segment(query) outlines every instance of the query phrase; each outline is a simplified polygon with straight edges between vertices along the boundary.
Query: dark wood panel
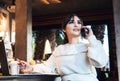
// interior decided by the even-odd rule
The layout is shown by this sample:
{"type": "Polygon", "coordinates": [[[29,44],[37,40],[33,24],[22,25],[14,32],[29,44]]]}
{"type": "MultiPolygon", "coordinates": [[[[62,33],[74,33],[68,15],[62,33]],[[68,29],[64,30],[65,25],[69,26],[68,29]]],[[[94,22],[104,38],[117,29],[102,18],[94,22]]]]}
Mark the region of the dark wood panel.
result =
{"type": "Polygon", "coordinates": [[[60,76],[56,75],[46,75],[48,74],[44,75],[40,74],[42,75],[26,75],[12,76],[2,76],[0,77],[0,81],[4,81],[2,80],[7,81],[55,81],[56,78],[60,76]]]}

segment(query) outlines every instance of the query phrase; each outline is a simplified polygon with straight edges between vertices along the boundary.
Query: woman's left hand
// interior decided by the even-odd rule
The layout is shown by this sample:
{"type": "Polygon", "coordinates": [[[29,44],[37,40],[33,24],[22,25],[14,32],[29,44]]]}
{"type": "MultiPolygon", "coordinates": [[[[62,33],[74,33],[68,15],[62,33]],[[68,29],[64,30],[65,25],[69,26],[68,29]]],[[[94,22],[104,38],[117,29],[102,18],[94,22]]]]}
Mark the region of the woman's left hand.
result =
{"type": "Polygon", "coordinates": [[[88,39],[91,35],[92,37],[93,33],[92,29],[86,26],[81,27],[83,28],[87,28],[88,32],[88,33],[85,37],[85,39],[88,39]]]}

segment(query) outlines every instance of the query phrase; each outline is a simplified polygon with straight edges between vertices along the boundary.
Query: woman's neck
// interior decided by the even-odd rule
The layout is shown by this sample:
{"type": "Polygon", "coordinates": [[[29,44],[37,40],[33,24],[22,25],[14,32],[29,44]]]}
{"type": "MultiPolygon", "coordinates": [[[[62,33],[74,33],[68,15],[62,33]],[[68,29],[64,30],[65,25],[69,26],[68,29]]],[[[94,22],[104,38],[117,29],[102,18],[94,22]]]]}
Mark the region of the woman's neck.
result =
{"type": "Polygon", "coordinates": [[[75,44],[80,43],[80,38],[78,37],[72,37],[70,38],[69,36],[68,41],[68,43],[71,44],[75,44]]]}

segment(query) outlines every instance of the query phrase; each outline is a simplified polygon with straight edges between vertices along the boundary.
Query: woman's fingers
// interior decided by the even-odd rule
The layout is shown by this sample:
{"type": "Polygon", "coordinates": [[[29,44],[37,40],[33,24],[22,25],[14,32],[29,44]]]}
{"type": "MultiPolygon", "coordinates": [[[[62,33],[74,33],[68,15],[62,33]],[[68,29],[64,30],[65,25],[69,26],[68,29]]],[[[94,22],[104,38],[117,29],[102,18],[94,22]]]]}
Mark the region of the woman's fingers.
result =
{"type": "Polygon", "coordinates": [[[88,39],[89,37],[89,36],[93,35],[93,33],[92,29],[86,26],[82,26],[82,29],[86,29],[87,33],[85,37],[83,38],[88,39]]]}
{"type": "Polygon", "coordinates": [[[32,67],[29,65],[30,64],[25,61],[18,59],[16,59],[18,62],[20,70],[22,73],[28,73],[32,71],[32,67]]]}

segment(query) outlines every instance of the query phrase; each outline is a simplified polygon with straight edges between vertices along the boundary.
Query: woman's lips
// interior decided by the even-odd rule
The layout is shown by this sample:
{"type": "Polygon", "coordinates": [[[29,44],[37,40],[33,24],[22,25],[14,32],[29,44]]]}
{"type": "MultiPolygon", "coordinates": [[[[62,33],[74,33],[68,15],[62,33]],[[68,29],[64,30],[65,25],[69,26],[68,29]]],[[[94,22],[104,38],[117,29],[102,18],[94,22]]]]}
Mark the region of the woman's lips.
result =
{"type": "Polygon", "coordinates": [[[73,29],[73,31],[80,31],[80,29],[73,29]]]}

